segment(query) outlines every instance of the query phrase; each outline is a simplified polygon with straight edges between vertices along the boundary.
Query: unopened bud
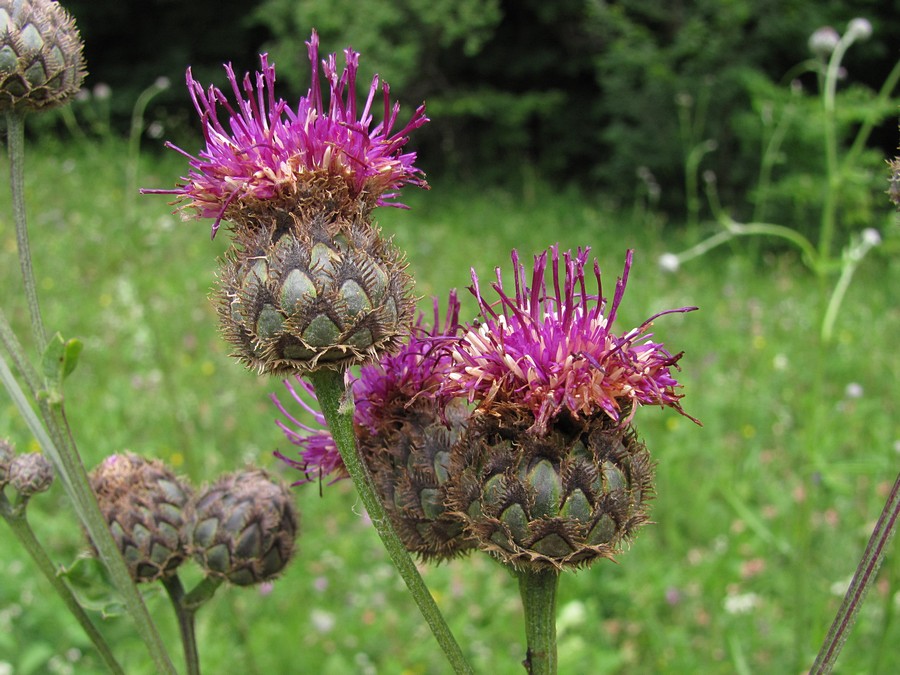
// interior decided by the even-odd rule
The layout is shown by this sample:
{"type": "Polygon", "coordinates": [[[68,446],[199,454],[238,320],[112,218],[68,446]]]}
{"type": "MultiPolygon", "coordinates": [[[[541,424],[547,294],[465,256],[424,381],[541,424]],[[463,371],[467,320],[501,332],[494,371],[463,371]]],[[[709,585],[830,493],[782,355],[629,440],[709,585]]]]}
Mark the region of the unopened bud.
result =
{"type": "Polygon", "coordinates": [[[65,103],[78,92],[85,75],[85,66],[82,52],[83,44],[73,19],[58,3],[50,0],[19,0],[15,2],[5,0],[0,3],[0,110],[35,110],[53,107],[65,103]]]}
{"type": "Polygon", "coordinates": [[[50,463],[42,453],[26,453],[15,456],[9,464],[8,475],[9,484],[18,492],[20,498],[27,499],[36,494],[48,490],[53,480],[53,470],[50,463]]]}
{"type": "Polygon", "coordinates": [[[272,579],[281,573],[292,557],[299,519],[291,493],[286,486],[271,479],[266,472],[252,468],[225,476],[201,492],[195,503],[189,537],[190,550],[197,562],[209,575],[226,579],[237,586],[249,586],[272,579]]]}
{"type": "Polygon", "coordinates": [[[840,40],[840,36],[836,30],[830,26],[824,26],[813,32],[808,41],[808,45],[811,52],[815,55],[821,58],[825,58],[833,52],[840,40]]]}
{"type": "Polygon", "coordinates": [[[132,578],[135,582],[150,582],[173,573],[186,557],[184,533],[186,508],[192,491],[188,483],[176,477],[172,471],[158,460],[149,460],[134,454],[128,453],[109,457],[91,473],[90,480],[101,510],[115,541],[125,560],[132,578]]]}
{"type": "Polygon", "coordinates": [[[855,40],[865,40],[872,36],[873,30],[871,22],[867,19],[858,17],[851,20],[848,25],[847,30],[847,36],[855,40]]]}
{"type": "Polygon", "coordinates": [[[0,492],[8,483],[8,475],[10,463],[16,454],[13,446],[8,440],[0,438],[0,492]]]}

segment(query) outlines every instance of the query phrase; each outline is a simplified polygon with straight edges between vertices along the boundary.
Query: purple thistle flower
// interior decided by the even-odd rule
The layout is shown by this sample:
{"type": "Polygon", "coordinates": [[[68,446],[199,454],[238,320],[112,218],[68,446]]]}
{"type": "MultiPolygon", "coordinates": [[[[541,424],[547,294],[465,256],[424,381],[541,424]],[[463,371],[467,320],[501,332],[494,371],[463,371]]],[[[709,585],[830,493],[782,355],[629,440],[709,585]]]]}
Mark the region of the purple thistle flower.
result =
{"type": "Polygon", "coordinates": [[[395,191],[408,182],[427,189],[423,172],[414,166],[416,152],[402,153],[410,132],[429,122],[423,105],[417,108],[409,122],[398,131],[393,131],[399,114],[399,103],[390,104],[389,86],[374,75],[366,101],[359,110],[356,93],[359,53],[345,49],[346,66],[339,72],[334,53],[321,62],[331,95],[326,109],[319,82],[318,34],[314,31],[307,45],[311,68],[311,87],[294,109],[274,95],[275,69],[265,53],[260,56],[261,68],[253,80],[248,72],[240,83],[230,63],[225,67],[236,103],[234,107],[220,89],[211,85],[206,92],[187,69],[187,86],[202,123],[207,147],[196,157],[170,143],[165,143],[188,158],[191,169],[175,189],[141,190],[145,193],[177,195],[176,202],[194,211],[192,217],[214,217],[213,237],[221,221],[265,205],[287,207],[315,189],[314,179],[323,175],[344,181],[350,198],[369,197],[377,205],[404,206],[392,201],[399,194],[395,191]],[[383,98],[383,120],[373,127],[372,107],[380,87],[383,98]],[[221,121],[219,104],[226,119],[221,121]]]}
{"type": "MultiPolygon", "coordinates": [[[[424,325],[425,317],[421,312],[407,341],[396,354],[385,354],[378,363],[363,366],[359,376],[349,384],[355,400],[354,422],[357,427],[365,427],[372,435],[377,435],[384,415],[409,405],[420,396],[436,396],[440,385],[453,363],[453,358],[448,349],[450,343],[445,338],[455,336],[459,329],[458,317],[460,306],[455,291],[451,291],[447,311],[442,324],[438,303],[435,298],[433,325],[429,328],[424,325]]],[[[288,458],[278,451],[275,456],[307,475],[305,479],[297,481],[295,485],[309,482],[315,478],[335,474],[333,482],[349,477],[322,413],[304,399],[316,400],[312,386],[296,375],[297,388],[288,380],[283,381],[293,399],[305,410],[313,415],[320,428],[308,426],[291,415],[274,393],[270,397],[288,422],[276,421],[290,442],[301,447],[300,460],[288,458]]]]}
{"type": "Polygon", "coordinates": [[[402,407],[407,406],[421,396],[436,396],[453,363],[453,357],[448,348],[449,344],[446,339],[458,334],[460,305],[454,289],[449,296],[448,308],[442,326],[437,298],[433,306],[433,325],[429,329],[424,326],[424,315],[420,313],[407,343],[394,354],[386,354],[377,363],[363,366],[353,388],[356,405],[355,422],[366,427],[373,434],[378,434],[383,411],[390,409],[398,404],[402,407]]]}
{"type": "Polygon", "coordinates": [[[551,248],[552,287],[549,291],[544,277],[548,259],[546,251],[535,257],[530,288],[517,252],[512,252],[516,293],[511,297],[503,288],[499,267],[496,271],[497,281],[490,285],[500,300],[491,302],[484,297],[474,270],[472,292],[479,304],[483,320],[469,327],[454,351],[456,364],[443,388],[446,395],[465,395],[485,408],[493,404],[510,404],[524,407],[534,414],[533,430],[540,435],[560,412],[567,409],[573,416],[590,416],[601,411],[620,424],[629,423],[638,405],[668,406],[689,417],[681,408],[672,371],[682,354],[672,355],[646,332],[654,319],[667,313],[694,311],[695,306],[663,311],[623,335],[614,334],[612,328],[632,263],[632,250],[627,254],[623,276],[618,278],[611,306],[603,295],[599,265],[593,261],[599,294],[591,295],[586,291],[585,270],[590,248],[581,249],[573,256],[570,250],[562,255],[562,269],[557,245],[551,248]]]}
{"type": "Polygon", "coordinates": [[[290,466],[303,472],[304,477],[291,485],[299,485],[334,474],[335,476],[331,483],[349,477],[337,447],[327,427],[324,415],[306,401],[303,394],[316,401],[312,386],[299,376],[295,378],[302,392],[297,390],[290,380],[284,380],[284,384],[293,399],[305,410],[312,415],[320,428],[311,427],[296,419],[284,406],[274,393],[270,395],[271,400],[287,420],[289,424],[277,419],[276,423],[291,443],[301,447],[299,460],[289,458],[277,450],[273,454],[290,466]]]}

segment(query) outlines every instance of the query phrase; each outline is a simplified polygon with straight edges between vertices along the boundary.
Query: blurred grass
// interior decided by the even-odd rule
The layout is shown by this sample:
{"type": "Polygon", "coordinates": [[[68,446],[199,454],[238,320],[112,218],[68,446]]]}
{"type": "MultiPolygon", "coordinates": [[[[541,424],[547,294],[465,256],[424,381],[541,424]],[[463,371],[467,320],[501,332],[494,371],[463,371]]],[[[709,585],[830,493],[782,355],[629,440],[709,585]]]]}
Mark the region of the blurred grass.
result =
{"type": "MultiPolygon", "coordinates": [[[[516,246],[526,258],[558,240],[564,248],[591,245],[611,291],[627,248],[636,248],[635,263],[619,319],[623,331],[661,309],[698,304],[697,313],[663,317],[654,325],[656,337],[680,352],[686,409],[705,423],[702,429],[669,411],[643,409],[635,421],[659,464],[654,521],[619,560],[563,577],[560,590],[560,671],[568,673],[741,672],[797,673],[810,665],[898,469],[900,366],[898,357],[900,262],[876,255],[864,263],[847,297],[834,343],[825,350],[817,339],[824,290],[790,253],[770,254],[754,263],[736,249],[717,251],[671,276],[657,270],[655,258],[697,239],[631,213],[617,213],[575,192],[553,193],[527,176],[519,193],[445,184],[432,176],[433,190],[404,195],[412,210],[380,209],[379,222],[407,254],[422,298],[468,286],[470,266],[489,279],[516,246]]],[[[268,393],[280,390],[279,381],[258,377],[228,358],[208,296],[228,235],[209,241],[209,221],[181,223],[161,197],[126,194],[125,145],[117,140],[81,146],[48,141],[28,147],[26,185],[33,253],[47,327],[85,341],[85,353],[65,392],[70,420],[88,467],[122,449],[163,458],[199,484],[250,460],[281,471],[270,452],[290,449],[275,425],[268,393]]],[[[303,523],[297,560],[270,592],[224,588],[198,618],[203,668],[214,673],[446,673],[442,657],[390,566],[349,485],[297,488],[303,523]]],[[[101,672],[85,640],[6,530],[0,532],[0,661],[13,664],[15,673],[101,672]]],[[[520,673],[523,629],[515,582],[484,555],[425,570],[426,578],[477,672],[520,673]]],[[[898,610],[900,569],[896,552],[891,552],[839,664],[839,672],[891,673],[900,670],[898,610]]],[[[76,522],[58,486],[29,509],[36,528],[59,564],[70,565],[84,546],[76,522]]],[[[8,190],[0,190],[0,278],[4,307],[22,337],[29,322],[19,282],[8,190]]],[[[151,672],[142,648],[123,617],[102,622],[129,674],[151,672]]],[[[141,160],[140,186],[169,187],[187,167],[172,153],[141,160]]],[[[0,396],[0,432],[27,450],[35,446],[5,393],[0,396]]],[[[177,631],[164,595],[151,588],[147,600],[180,664],[177,631]]],[[[82,591],[102,606],[104,589],[88,576],[82,591]]],[[[464,316],[474,315],[474,305],[463,292],[464,316]]]]}

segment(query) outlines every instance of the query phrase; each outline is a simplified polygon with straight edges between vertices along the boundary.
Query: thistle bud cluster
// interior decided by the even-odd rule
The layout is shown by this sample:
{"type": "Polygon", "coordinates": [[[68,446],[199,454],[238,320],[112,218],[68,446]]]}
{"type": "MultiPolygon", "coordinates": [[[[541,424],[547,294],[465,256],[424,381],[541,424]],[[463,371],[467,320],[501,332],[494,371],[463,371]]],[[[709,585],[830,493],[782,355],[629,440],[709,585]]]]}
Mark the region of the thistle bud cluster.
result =
{"type": "Polygon", "coordinates": [[[234,241],[221,263],[217,301],[224,337],[235,347],[234,356],[261,373],[307,372],[321,367],[339,368],[369,360],[398,346],[413,317],[412,280],[406,272],[403,256],[380,232],[371,215],[376,206],[391,205],[397,189],[408,182],[427,187],[420,170],[414,167],[415,153],[402,153],[409,132],[428,122],[421,106],[404,128],[393,132],[400,106],[390,104],[388,87],[374,78],[364,105],[357,103],[356,82],[359,54],[345,50],[345,67],[339,70],[334,53],[320,62],[316,32],[307,44],[311,70],[311,88],[294,109],[274,94],[275,68],[263,54],[259,73],[239,79],[230,66],[225,67],[236,101],[232,106],[225,94],[213,86],[206,92],[187,70],[188,87],[205,129],[206,149],[196,157],[189,155],[191,170],[177,189],[143,191],[175,195],[185,217],[214,217],[213,237],[223,219],[228,222],[234,241]],[[384,119],[374,126],[371,110],[380,88],[384,103],[384,119]],[[326,106],[319,81],[323,73],[331,100],[326,106]]]}
{"type": "Polygon", "coordinates": [[[33,495],[49,490],[54,478],[53,466],[42,453],[27,453],[17,454],[14,445],[6,439],[0,439],[0,495],[8,485],[16,492],[18,504],[25,505],[33,495]]]}
{"type": "Polygon", "coordinates": [[[193,557],[208,576],[222,577],[237,585],[249,585],[272,579],[284,569],[293,554],[298,519],[295,507],[286,488],[261,470],[249,468],[224,477],[212,486],[198,491],[159,460],[150,460],[131,453],[109,456],[90,475],[91,485],[115,541],[135,582],[150,582],[173,575],[185,560],[193,557]]]}
{"type": "MultiPolygon", "coordinates": [[[[588,249],[561,254],[555,247],[536,257],[531,278],[513,252],[515,293],[504,291],[499,270],[490,296],[473,271],[473,291],[481,316],[469,325],[458,323],[459,304],[452,293],[446,319],[427,328],[422,317],[398,353],[383,356],[377,364],[365,366],[351,387],[357,405],[354,417],[360,449],[386,509],[407,549],[425,560],[438,561],[480,550],[517,569],[559,571],[613,558],[649,519],[649,503],[654,493],[654,462],[632,424],[636,410],[645,404],[670,407],[683,414],[673,372],[682,354],[672,355],[647,332],[653,320],[664,314],[691,311],[691,307],[661,312],[621,335],[611,330],[632,264],[630,251],[611,303],[602,295],[599,267],[594,263],[597,293],[587,290],[588,249]]],[[[342,468],[329,435],[299,422],[275,399],[289,423],[281,423],[291,441],[301,447],[300,459],[281,458],[310,476],[330,472],[340,477],[342,468]]],[[[293,384],[288,391],[309,410],[300,392],[293,384]]]]}

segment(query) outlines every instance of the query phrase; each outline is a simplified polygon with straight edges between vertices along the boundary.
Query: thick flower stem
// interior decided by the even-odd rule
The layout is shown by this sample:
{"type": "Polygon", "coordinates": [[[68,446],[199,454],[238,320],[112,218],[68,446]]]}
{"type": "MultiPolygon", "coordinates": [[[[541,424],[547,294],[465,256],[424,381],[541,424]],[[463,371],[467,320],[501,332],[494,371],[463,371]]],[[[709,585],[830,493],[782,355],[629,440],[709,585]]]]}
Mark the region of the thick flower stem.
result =
{"type": "Polygon", "coordinates": [[[0,513],[36,564],[41,572],[51,585],[93,643],[107,668],[115,675],[124,675],[124,671],[112,652],[107,642],[94,625],[90,618],[79,604],[71,590],[59,576],[53,563],[35,536],[27,520],[24,505],[17,507],[10,504],[4,495],[0,491],[0,513]]]}
{"type": "Polygon", "coordinates": [[[517,570],[513,573],[517,576],[524,610],[527,645],[527,655],[523,664],[530,675],[555,675],[557,671],[556,612],[556,597],[560,573],[554,570],[533,571],[517,570]]]}
{"type": "Polygon", "coordinates": [[[46,345],[46,337],[40,312],[27,230],[24,191],[24,114],[12,111],[6,113],[8,147],[10,168],[10,181],[14,222],[16,231],[18,254],[26,298],[31,319],[32,329],[40,354],[46,345]]]}
{"type": "Polygon", "coordinates": [[[352,405],[349,410],[342,406],[345,391],[343,370],[320,369],[308,375],[341,456],[367,512],[388,553],[456,673],[473,673],[471,666],[467,662],[413,561],[393,527],[375,491],[371,477],[359,455],[354,431],[352,405]]]}

